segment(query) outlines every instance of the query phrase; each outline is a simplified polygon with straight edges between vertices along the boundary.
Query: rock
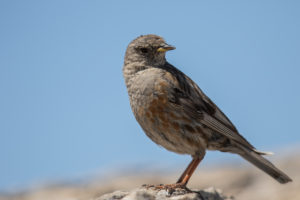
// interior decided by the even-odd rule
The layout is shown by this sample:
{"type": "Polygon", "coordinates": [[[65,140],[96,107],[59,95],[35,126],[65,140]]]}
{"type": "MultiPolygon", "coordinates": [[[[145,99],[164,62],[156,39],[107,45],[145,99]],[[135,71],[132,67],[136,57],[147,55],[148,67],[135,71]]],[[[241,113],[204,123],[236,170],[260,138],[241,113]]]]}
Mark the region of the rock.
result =
{"type": "Polygon", "coordinates": [[[126,196],[128,196],[129,192],[119,191],[114,191],[116,192],[106,194],[100,197],[95,199],[96,200],[117,200],[122,199],[126,196]]]}
{"type": "Polygon", "coordinates": [[[118,191],[113,192],[108,194],[106,194],[95,199],[93,200],[231,200],[235,199],[232,197],[227,197],[223,195],[221,191],[212,187],[207,189],[201,190],[194,190],[188,191],[190,190],[182,189],[178,188],[173,191],[161,190],[156,190],[152,188],[149,188],[141,187],[130,192],[118,191]]]}

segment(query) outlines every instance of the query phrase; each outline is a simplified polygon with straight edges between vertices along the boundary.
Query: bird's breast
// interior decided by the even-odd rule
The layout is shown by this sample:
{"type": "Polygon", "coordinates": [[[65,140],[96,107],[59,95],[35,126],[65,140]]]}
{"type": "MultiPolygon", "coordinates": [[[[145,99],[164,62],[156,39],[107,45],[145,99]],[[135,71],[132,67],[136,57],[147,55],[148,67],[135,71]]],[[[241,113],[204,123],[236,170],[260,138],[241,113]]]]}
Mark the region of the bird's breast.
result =
{"type": "Polygon", "coordinates": [[[199,151],[205,149],[205,140],[201,135],[202,129],[201,124],[196,124],[189,116],[185,116],[180,108],[176,107],[173,103],[169,101],[169,90],[171,86],[169,82],[165,80],[163,74],[160,76],[160,72],[154,72],[152,77],[148,70],[146,77],[142,73],[135,77],[134,83],[130,89],[130,99],[133,112],[137,120],[147,135],[149,137],[156,143],[171,151],[184,154],[195,154],[199,151]]]}

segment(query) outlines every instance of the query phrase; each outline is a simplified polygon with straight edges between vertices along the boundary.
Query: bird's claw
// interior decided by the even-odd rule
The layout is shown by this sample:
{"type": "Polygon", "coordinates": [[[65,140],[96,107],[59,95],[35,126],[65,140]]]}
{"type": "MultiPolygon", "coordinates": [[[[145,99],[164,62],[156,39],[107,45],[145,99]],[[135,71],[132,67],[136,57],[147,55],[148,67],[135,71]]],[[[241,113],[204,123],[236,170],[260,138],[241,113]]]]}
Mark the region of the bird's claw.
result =
{"type": "Polygon", "coordinates": [[[191,191],[185,186],[187,185],[180,183],[175,183],[173,184],[165,184],[153,185],[149,185],[145,184],[142,186],[147,188],[147,189],[151,188],[155,190],[165,190],[169,192],[169,193],[173,193],[176,189],[183,189],[187,191],[191,191]]]}

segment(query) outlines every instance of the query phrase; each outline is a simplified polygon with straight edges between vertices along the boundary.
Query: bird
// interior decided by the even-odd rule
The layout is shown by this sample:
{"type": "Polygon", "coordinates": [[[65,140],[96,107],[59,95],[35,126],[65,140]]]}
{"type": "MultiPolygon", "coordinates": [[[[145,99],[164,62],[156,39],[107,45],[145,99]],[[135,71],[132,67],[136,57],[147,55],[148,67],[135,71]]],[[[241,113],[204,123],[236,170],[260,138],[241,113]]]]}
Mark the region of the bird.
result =
{"type": "Polygon", "coordinates": [[[132,111],[137,121],[147,136],[155,143],[170,151],[180,154],[186,154],[191,155],[192,160],[175,184],[166,184],[165,188],[170,187],[174,188],[185,187],[190,179],[195,170],[204,157],[207,150],[215,150],[237,154],[245,159],[269,175],[282,184],[292,181],[290,177],[276,167],[263,156],[272,153],[259,151],[242,136],[237,129],[229,119],[203,91],[199,87],[194,81],[177,68],[172,65],[167,61],[165,56],[167,51],[174,50],[174,46],[170,45],[160,36],[152,34],[142,35],[130,42],[126,50],[123,68],[123,73],[132,111]]]}

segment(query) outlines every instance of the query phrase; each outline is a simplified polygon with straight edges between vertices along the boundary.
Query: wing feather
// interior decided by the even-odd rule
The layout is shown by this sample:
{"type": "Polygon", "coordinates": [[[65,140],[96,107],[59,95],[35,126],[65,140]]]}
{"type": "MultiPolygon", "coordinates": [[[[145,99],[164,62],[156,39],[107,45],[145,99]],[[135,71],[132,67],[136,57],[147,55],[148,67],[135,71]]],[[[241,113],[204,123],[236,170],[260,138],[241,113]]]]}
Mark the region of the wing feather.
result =
{"type": "Polygon", "coordinates": [[[228,138],[233,140],[246,147],[251,149],[255,149],[243,136],[239,134],[237,129],[224,113],[204,94],[197,84],[193,82],[190,78],[176,68],[168,63],[164,67],[164,69],[176,77],[177,83],[168,95],[171,102],[176,104],[181,107],[182,111],[188,115],[198,120],[205,125],[215,131],[223,135],[228,138]]]}

